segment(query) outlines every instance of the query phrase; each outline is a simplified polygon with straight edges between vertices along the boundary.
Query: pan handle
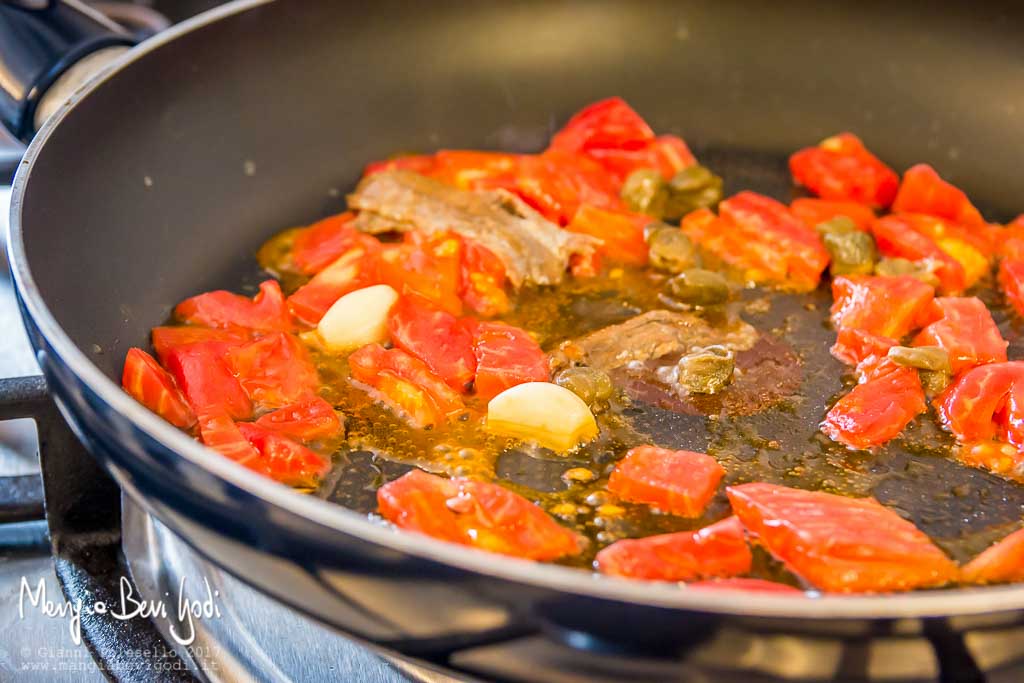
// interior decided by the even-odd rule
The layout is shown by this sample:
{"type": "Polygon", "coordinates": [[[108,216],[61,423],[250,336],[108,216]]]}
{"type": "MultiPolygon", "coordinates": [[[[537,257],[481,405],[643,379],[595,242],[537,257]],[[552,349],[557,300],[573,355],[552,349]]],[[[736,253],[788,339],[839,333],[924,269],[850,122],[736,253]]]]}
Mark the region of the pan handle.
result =
{"type": "MultiPolygon", "coordinates": [[[[0,420],[31,418],[35,420],[39,437],[39,447],[42,452],[55,428],[67,429],[48,394],[45,379],[41,376],[0,378],[0,420]]],[[[37,520],[44,518],[44,503],[42,481],[39,474],[0,477],[0,524],[37,520]]]]}

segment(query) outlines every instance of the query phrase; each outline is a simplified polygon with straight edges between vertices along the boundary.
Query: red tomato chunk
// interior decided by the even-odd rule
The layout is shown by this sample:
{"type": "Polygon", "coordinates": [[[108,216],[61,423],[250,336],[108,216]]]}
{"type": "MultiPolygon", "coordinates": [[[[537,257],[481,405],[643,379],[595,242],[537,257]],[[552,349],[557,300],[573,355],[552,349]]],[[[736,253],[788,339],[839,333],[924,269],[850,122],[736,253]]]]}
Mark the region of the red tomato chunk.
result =
{"type": "Polygon", "coordinates": [[[715,459],[705,454],[688,451],[674,451],[653,446],[640,446],[630,450],[624,458],[617,463],[609,479],[608,489],[626,501],[653,505],[663,511],[686,517],[699,517],[713,496],[721,479],[724,475],[724,470],[715,459]]]}
{"type": "Polygon", "coordinates": [[[563,128],[552,137],[549,149],[572,153],[580,153],[595,149],[608,148],[637,149],[643,147],[646,142],[655,139],[654,132],[638,113],[619,97],[613,97],[591,104],[576,113],[563,128]]]}
{"type": "Polygon", "coordinates": [[[485,247],[470,240],[463,240],[463,256],[461,266],[461,278],[459,295],[468,306],[479,314],[489,317],[499,315],[509,310],[509,300],[505,288],[507,278],[504,266],[495,254],[485,247]]]}
{"type": "Polygon", "coordinates": [[[811,492],[764,483],[728,487],[727,491],[734,510],[747,530],[758,538],[759,542],[791,571],[816,588],[830,592],[887,592],[942,585],[957,580],[957,566],[919,530],[912,524],[871,498],[854,499],[822,492],[811,492]]]}
{"type": "Polygon", "coordinates": [[[817,146],[803,149],[790,156],[789,165],[795,182],[804,186],[823,199],[851,201],[878,208],[884,208],[890,205],[896,194],[899,182],[897,174],[867,150],[859,138],[850,133],[842,133],[824,140],[817,146]]]}
{"type": "Polygon", "coordinates": [[[550,560],[581,553],[581,539],[573,532],[559,525],[540,508],[524,498],[496,484],[462,478],[446,479],[417,470],[412,470],[404,476],[381,487],[377,493],[378,506],[382,516],[400,528],[421,533],[442,540],[492,552],[534,560],[550,560]]]}
{"type": "Polygon", "coordinates": [[[935,275],[939,279],[942,290],[946,293],[957,293],[971,286],[988,273],[990,262],[988,256],[990,248],[987,239],[978,235],[976,229],[968,229],[935,216],[920,214],[901,213],[882,217],[873,224],[872,229],[879,251],[885,256],[898,257],[914,260],[930,259],[936,263],[935,275]]]}
{"type": "Polygon", "coordinates": [[[315,326],[331,306],[343,295],[378,282],[378,259],[381,249],[379,242],[371,236],[359,235],[354,244],[286,299],[288,306],[294,316],[308,325],[315,326]]]}
{"type": "Polygon", "coordinates": [[[220,342],[202,342],[175,348],[167,354],[166,366],[187,399],[194,412],[201,417],[212,412],[222,411],[233,419],[247,419],[253,414],[253,408],[250,398],[224,361],[224,348],[220,342]]]}
{"type": "Polygon", "coordinates": [[[964,192],[942,179],[932,167],[926,164],[917,164],[905,172],[892,206],[893,212],[903,212],[927,214],[943,218],[967,226],[975,227],[984,225],[985,221],[964,192]]]}
{"type": "Polygon", "coordinates": [[[291,319],[280,286],[276,280],[267,280],[260,285],[260,292],[251,300],[243,296],[222,290],[202,294],[185,300],[175,308],[175,317],[186,323],[215,328],[229,328],[239,327],[262,331],[290,331],[292,327],[291,319]]]}
{"type": "Polygon", "coordinates": [[[626,539],[617,541],[600,551],[596,557],[596,566],[601,573],[621,577],[657,581],[689,581],[699,579],[732,577],[750,572],[752,562],[752,555],[744,536],[743,528],[736,517],[731,517],[698,530],[657,535],[639,539],[626,539]]]}
{"type": "Polygon", "coordinates": [[[294,335],[283,333],[274,333],[228,351],[225,357],[227,364],[252,400],[266,408],[279,408],[314,394],[319,386],[318,374],[306,349],[294,335]]]}
{"type": "Polygon", "coordinates": [[[412,295],[401,297],[391,310],[388,319],[388,329],[394,345],[422,361],[454,390],[465,393],[475,378],[477,361],[474,352],[472,335],[453,314],[433,307],[424,299],[412,295]]]}
{"type": "Polygon", "coordinates": [[[214,329],[202,327],[186,326],[163,326],[154,328],[151,333],[152,344],[161,362],[166,363],[169,352],[174,349],[189,344],[204,342],[216,342],[221,343],[223,352],[252,340],[252,333],[244,328],[224,329],[214,329]]]}
{"type": "Polygon", "coordinates": [[[879,358],[885,357],[890,347],[898,345],[898,340],[873,334],[859,329],[845,327],[839,329],[836,342],[830,349],[831,354],[838,360],[852,366],[857,366],[870,357],[879,358]]]}
{"type": "Polygon", "coordinates": [[[225,411],[214,408],[199,416],[198,421],[199,432],[201,440],[205,445],[217,451],[223,456],[247,466],[257,461],[260,454],[244,436],[233,419],[225,411]]]}
{"type": "Polygon", "coordinates": [[[249,468],[284,484],[292,486],[311,486],[330,469],[330,463],[328,459],[276,432],[265,429],[256,424],[243,422],[237,425],[240,432],[258,452],[259,457],[239,462],[249,468]]]}
{"type": "Polygon", "coordinates": [[[819,224],[841,216],[851,219],[860,230],[868,231],[875,219],[875,214],[869,207],[855,202],[805,198],[799,198],[791,202],[790,210],[810,228],[814,229],[819,224]]]}
{"type": "Polygon", "coordinates": [[[832,291],[834,302],[831,308],[831,319],[837,329],[849,328],[888,338],[898,339],[931,321],[928,316],[935,315],[930,306],[934,294],[933,287],[909,276],[898,277],[855,275],[837,277],[833,280],[832,291]]]}
{"type": "Polygon", "coordinates": [[[302,230],[295,236],[291,253],[292,261],[299,272],[308,275],[318,273],[359,242],[359,232],[349,224],[356,216],[351,212],[345,212],[325,218],[302,230]]]}
{"type": "Polygon", "coordinates": [[[127,354],[122,377],[122,385],[126,392],[150,410],[177,427],[182,428],[190,428],[196,421],[195,415],[175,385],[172,377],[148,353],[137,348],[130,348],[127,354]]]}
{"type": "Polygon", "coordinates": [[[1000,264],[998,279],[999,284],[1003,291],[1005,298],[1019,315],[1024,316],[1024,260],[1012,260],[1004,259],[1000,264]]]}
{"type": "Polygon", "coordinates": [[[444,233],[427,236],[414,232],[406,233],[402,244],[387,244],[382,248],[379,266],[381,282],[390,286],[400,294],[414,294],[433,303],[437,307],[454,315],[462,315],[462,302],[459,297],[463,243],[459,235],[444,233]]]}
{"type": "Polygon", "coordinates": [[[973,559],[962,568],[962,580],[967,583],[998,583],[1024,581],[1024,528],[1007,536],[997,543],[989,547],[973,559]]]}
{"type": "Polygon", "coordinates": [[[940,319],[926,326],[914,339],[913,346],[939,346],[948,352],[953,373],[957,374],[963,370],[982,364],[1007,361],[1007,343],[1002,336],[985,304],[977,297],[941,297],[933,300],[933,307],[940,319]]]}
{"type": "Polygon", "coordinates": [[[644,235],[644,228],[653,220],[648,216],[622,211],[608,211],[585,204],[579,210],[570,224],[565,228],[569,231],[589,235],[601,239],[603,243],[597,250],[600,255],[610,261],[640,266],[646,265],[648,260],[648,248],[644,235]]]}
{"type": "Polygon", "coordinates": [[[302,442],[307,442],[334,438],[342,429],[342,421],[331,405],[318,396],[312,396],[282,407],[259,418],[255,424],[265,429],[302,442]]]}
{"type": "Polygon", "coordinates": [[[834,441],[855,449],[864,449],[880,445],[899,435],[913,418],[927,410],[924,393],[916,369],[901,367],[886,358],[874,364],[862,383],[837,401],[828,413],[821,427],[822,432],[834,441]]]}
{"type": "Polygon", "coordinates": [[[1024,361],[1012,361],[979,366],[962,374],[944,393],[939,408],[940,419],[960,441],[968,443],[1000,438],[1019,448],[1024,448],[1024,361]]]}
{"type": "Polygon", "coordinates": [[[541,382],[550,380],[550,371],[547,356],[536,342],[526,331],[508,324],[497,322],[487,322],[465,319],[463,323],[473,336],[473,347],[476,358],[476,372],[475,387],[476,393],[482,400],[489,400],[506,389],[528,382],[541,382]]]}

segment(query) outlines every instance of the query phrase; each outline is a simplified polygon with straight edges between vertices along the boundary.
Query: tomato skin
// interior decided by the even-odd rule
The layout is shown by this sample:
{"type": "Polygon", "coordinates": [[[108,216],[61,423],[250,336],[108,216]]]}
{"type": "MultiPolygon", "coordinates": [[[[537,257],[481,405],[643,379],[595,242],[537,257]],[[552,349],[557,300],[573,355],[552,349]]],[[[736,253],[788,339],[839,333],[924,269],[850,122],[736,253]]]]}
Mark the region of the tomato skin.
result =
{"type": "Polygon", "coordinates": [[[1015,582],[1024,580],[1024,528],[1010,534],[975,557],[962,568],[962,580],[966,583],[978,583],[978,584],[1015,582]]]}
{"type": "Polygon", "coordinates": [[[430,301],[443,310],[455,315],[462,315],[462,302],[459,296],[461,277],[463,242],[457,234],[437,234],[428,236],[415,232],[405,234],[403,243],[399,245],[389,244],[382,247],[379,264],[380,281],[390,286],[400,294],[415,294],[430,301]]]}
{"type": "Polygon", "coordinates": [[[549,151],[541,155],[523,156],[515,176],[514,187],[508,187],[549,220],[558,225],[566,226],[574,219],[581,205],[589,205],[602,209],[613,211],[623,210],[616,183],[599,164],[586,156],[549,151]]]}
{"type": "Polygon", "coordinates": [[[935,260],[939,265],[935,272],[944,293],[957,293],[971,286],[988,272],[990,264],[988,256],[992,248],[987,238],[978,236],[976,228],[969,230],[938,217],[921,214],[902,213],[885,216],[876,220],[872,227],[878,248],[883,255],[918,260],[927,258],[935,260]]]}
{"type": "Polygon", "coordinates": [[[262,331],[291,331],[292,324],[282,291],[276,280],[267,280],[260,284],[258,294],[251,300],[243,296],[222,290],[210,292],[186,299],[175,308],[175,315],[181,322],[209,327],[229,329],[239,327],[262,331]]]}
{"type": "Polygon", "coordinates": [[[185,396],[190,406],[199,418],[212,412],[222,411],[232,419],[247,419],[253,414],[253,406],[248,395],[230,370],[224,359],[225,351],[222,342],[201,342],[174,348],[167,354],[166,367],[185,396]]]}
{"type": "Polygon", "coordinates": [[[292,262],[299,272],[308,275],[318,273],[356,244],[359,232],[349,224],[355,217],[354,212],[343,212],[323,219],[301,230],[295,237],[291,252],[292,262]]]}
{"type": "Polygon", "coordinates": [[[644,143],[642,147],[631,149],[610,147],[606,148],[594,148],[587,151],[587,156],[599,163],[614,180],[616,184],[621,185],[631,173],[639,169],[650,168],[657,170],[665,179],[671,179],[676,173],[698,163],[683,139],[673,135],[663,135],[644,143]]]}
{"type": "Polygon", "coordinates": [[[655,137],[649,125],[621,97],[612,97],[591,104],[577,112],[560,131],[553,135],[548,149],[571,153],[579,153],[598,148],[637,149],[655,137]]]}
{"type": "Polygon", "coordinates": [[[913,346],[939,346],[949,353],[951,367],[954,375],[977,365],[1006,361],[1008,341],[1004,340],[986,305],[976,297],[939,297],[934,300],[932,305],[940,319],[926,326],[913,340],[913,346]]]}
{"type": "Polygon", "coordinates": [[[898,175],[865,148],[861,140],[851,133],[844,132],[824,140],[817,146],[799,150],[790,157],[789,164],[794,181],[824,199],[856,202],[877,208],[885,208],[891,204],[897,192],[899,181],[898,175]]]}
{"type": "Polygon", "coordinates": [[[649,251],[644,235],[644,228],[652,221],[650,217],[625,211],[610,211],[585,204],[580,207],[572,221],[566,226],[566,230],[599,238],[604,243],[596,250],[602,257],[612,261],[639,266],[647,265],[649,251]]]}
{"type": "Polygon", "coordinates": [[[215,450],[225,457],[247,466],[251,463],[255,463],[259,459],[260,454],[245,437],[241,432],[237,424],[224,410],[213,408],[207,412],[199,415],[198,424],[201,441],[207,446],[215,450]]]}
{"type": "Polygon", "coordinates": [[[355,240],[355,244],[319,272],[308,282],[293,293],[287,300],[288,307],[293,315],[307,325],[315,326],[331,306],[340,298],[348,293],[379,282],[378,262],[381,250],[381,244],[372,236],[359,234],[355,240]]]}
{"type": "Polygon", "coordinates": [[[473,348],[473,336],[454,315],[431,306],[429,302],[414,295],[402,296],[391,309],[388,318],[388,328],[392,342],[397,347],[422,361],[454,390],[465,393],[475,378],[477,361],[473,348]]]}
{"type": "Polygon", "coordinates": [[[887,276],[852,275],[835,277],[832,284],[833,304],[831,308],[831,320],[837,329],[852,328],[878,336],[898,339],[932,321],[934,310],[930,307],[935,292],[930,285],[908,276],[891,277],[887,276]]]}
{"type": "Polygon", "coordinates": [[[467,319],[462,322],[473,337],[473,348],[476,358],[475,393],[486,402],[506,389],[527,382],[545,382],[550,380],[550,370],[547,356],[533,338],[524,330],[508,324],[467,319]]]}
{"type": "Polygon", "coordinates": [[[727,487],[727,492],[734,511],[749,533],[753,534],[765,548],[791,571],[816,588],[829,592],[849,593],[898,591],[946,584],[958,578],[958,567],[916,527],[872,498],[850,498],[829,493],[805,491],[766,483],[756,483],[727,487]]]}
{"type": "Polygon", "coordinates": [[[870,372],[866,372],[863,380],[831,408],[821,426],[821,431],[834,441],[855,449],[865,449],[882,444],[897,436],[913,418],[927,410],[924,393],[917,370],[901,367],[886,358],[873,362],[870,372]]]}
{"type": "Polygon", "coordinates": [[[815,229],[818,224],[840,216],[844,216],[852,220],[859,229],[867,232],[876,218],[873,210],[869,207],[859,203],[850,201],[842,201],[808,198],[799,198],[792,201],[790,205],[791,212],[803,221],[808,228],[815,229]]]}
{"type": "Polygon", "coordinates": [[[492,552],[535,560],[550,560],[581,553],[581,540],[575,533],[559,525],[540,508],[524,498],[496,484],[462,478],[446,479],[414,469],[400,478],[381,487],[376,494],[381,515],[400,528],[424,534],[442,540],[492,552]]]}
{"type": "Polygon", "coordinates": [[[443,423],[447,417],[465,409],[461,397],[430,370],[426,364],[400,349],[386,349],[376,344],[370,344],[359,349],[351,354],[348,360],[353,380],[376,390],[375,397],[404,415],[414,427],[420,428],[443,423]]]}
{"type": "Polygon", "coordinates": [[[1011,304],[1018,315],[1024,316],[1024,260],[1015,260],[1003,259],[1000,264],[998,279],[999,284],[1007,301],[1011,304]]]}
{"type": "Polygon", "coordinates": [[[518,168],[522,155],[497,152],[486,152],[467,150],[440,150],[434,156],[435,164],[429,175],[437,179],[464,189],[477,189],[490,178],[514,175],[518,168]]]}
{"type": "Polygon", "coordinates": [[[699,517],[713,496],[725,471],[715,459],[705,454],[682,450],[677,451],[651,446],[640,446],[632,449],[616,465],[608,480],[608,489],[624,500],[652,505],[663,511],[686,517],[699,517]]]}
{"type": "Polygon", "coordinates": [[[1024,448],[1024,361],[1009,361],[978,366],[961,374],[943,393],[938,411],[941,422],[962,442],[969,443],[990,440],[998,436],[1019,448],[1024,448]]]}
{"type": "Polygon", "coordinates": [[[509,308],[509,300],[505,288],[507,279],[504,265],[492,251],[472,240],[464,239],[460,275],[459,295],[464,303],[480,315],[491,317],[505,313],[509,308]]]}
{"type": "Polygon", "coordinates": [[[161,362],[166,363],[166,358],[169,352],[175,348],[190,344],[204,342],[216,342],[221,343],[224,352],[233,347],[242,345],[252,339],[252,333],[244,328],[223,329],[189,326],[162,326],[151,329],[151,342],[156,353],[161,362]]]}
{"type": "Polygon", "coordinates": [[[254,423],[241,422],[236,426],[245,438],[258,452],[258,458],[239,462],[247,467],[276,481],[291,486],[312,487],[331,467],[328,459],[276,432],[262,428],[254,423]]]}
{"type": "Polygon", "coordinates": [[[331,439],[338,435],[343,430],[343,424],[337,413],[330,404],[318,396],[312,396],[281,407],[260,417],[255,423],[258,427],[275,432],[292,439],[302,442],[331,439]]]}
{"type": "Polygon", "coordinates": [[[899,342],[894,339],[874,334],[859,329],[843,327],[839,329],[836,343],[831,347],[830,352],[837,360],[855,367],[870,357],[884,357],[892,346],[896,346],[899,342]]]}
{"type": "Polygon", "coordinates": [[[601,573],[620,577],[656,581],[687,581],[710,578],[726,578],[747,573],[751,570],[752,555],[745,539],[743,529],[737,518],[733,516],[698,530],[657,535],[639,539],[623,539],[612,544],[597,553],[595,564],[601,573]]]}
{"type": "Polygon", "coordinates": [[[693,582],[686,585],[687,589],[718,590],[737,590],[767,593],[792,594],[804,595],[804,591],[789,585],[761,579],[736,577],[732,578],[693,582]]]}
{"type": "Polygon", "coordinates": [[[278,408],[315,394],[319,384],[318,375],[307,350],[295,336],[285,333],[274,333],[228,351],[225,357],[226,363],[250,398],[263,407],[278,408]]]}
{"type": "Polygon", "coordinates": [[[146,352],[138,348],[130,348],[126,356],[122,378],[122,385],[126,392],[150,410],[177,427],[187,429],[196,423],[196,416],[177,388],[172,377],[146,352]]]}
{"type": "Polygon", "coordinates": [[[941,178],[937,172],[928,164],[917,164],[905,172],[897,194],[892,205],[892,211],[926,214],[940,217],[967,226],[977,227],[985,224],[983,217],[970,201],[965,193],[941,178]]]}
{"type": "Polygon", "coordinates": [[[436,168],[436,161],[434,155],[405,155],[391,159],[369,163],[364,169],[363,176],[369,176],[381,172],[391,170],[407,170],[429,176],[436,168]]]}

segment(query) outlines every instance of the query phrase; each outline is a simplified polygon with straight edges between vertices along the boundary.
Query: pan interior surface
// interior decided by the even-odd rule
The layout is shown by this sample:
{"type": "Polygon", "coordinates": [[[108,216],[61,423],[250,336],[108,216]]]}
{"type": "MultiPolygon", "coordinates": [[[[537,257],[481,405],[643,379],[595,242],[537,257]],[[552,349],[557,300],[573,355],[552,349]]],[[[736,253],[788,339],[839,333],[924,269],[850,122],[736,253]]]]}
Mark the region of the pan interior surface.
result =
{"type": "MultiPolygon", "coordinates": [[[[730,182],[727,192],[750,188],[786,201],[791,191],[784,163],[786,153],[841,129],[853,130],[898,170],[923,159],[970,193],[992,221],[1010,216],[1020,195],[1013,149],[1024,149],[1024,90],[1009,92],[1024,47],[1012,38],[1013,17],[996,7],[984,20],[966,15],[961,7],[919,16],[913,8],[869,4],[857,9],[788,3],[767,12],[745,3],[510,3],[411,7],[383,2],[355,15],[337,3],[276,3],[253,8],[149,49],[76,104],[45,137],[19,181],[22,247],[40,298],[72,342],[110,379],[117,381],[126,349],[143,343],[150,328],[164,320],[176,302],[197,291],[258,283],[251,253],[274,232],[338,210],[365,163],[401,150],[426,151],[444,147],[535,151],[578,106],[608,95],[622,95],[659,131],[681,134],[701,159],[730,182]],[[944,88],[936,88],[932,74],[943,73],[944,88]]],[[[987,541],[983,535],[960,536],[950,523],[967,517],[992,535],[1016,518],[1024,501],[1017,487],[985,474],[950,469],[950,460],[909,449],[872,461],[831,463],[924,526],[933,524],[947,551],[967,557],[987,541]],[[966,508],[945,492],[963,484],[990,491],[999,504],[966,508]],[[907,477],[934,482],[924,502],[907,499],[907,477]]],[[[697,449],[710,435],[653,411],[642,415],[652,432],[697,449]]],[[[827,362],[828,331],[808,331],[810,364],[827,362]]],[[[818,409],[840,386],[834,372],[814,388],[818,409]]],[[[324,492],[329,498],[358,508],[363,506],[344,485],[324,492]]],[[[737,455],[775,469],[771,456],[737,449],[737,455]]],[[[356,465],[340,479],[367,477],[356,465]]],[[[630,599],[642,598],[646,588],[630,587],[630,599]]],[[[524,575],[542,577],[551,569],[533,568],[524,575]]]]}

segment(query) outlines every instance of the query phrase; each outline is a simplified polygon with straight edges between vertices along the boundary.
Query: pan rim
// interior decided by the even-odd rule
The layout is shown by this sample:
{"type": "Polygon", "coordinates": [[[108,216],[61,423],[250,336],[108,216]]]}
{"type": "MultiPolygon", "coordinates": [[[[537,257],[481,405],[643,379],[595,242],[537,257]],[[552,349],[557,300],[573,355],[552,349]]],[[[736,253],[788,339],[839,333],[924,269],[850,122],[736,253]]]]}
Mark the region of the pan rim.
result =
{"type": "Polygon", "coordinates": [[[827,620],[860,619],[895,619],[993,614],[1024,609],[1024,584],[950,589],[879,595],[776,595],[737,590],[708,591],[688,590],[676,584],[649,583],[590,574],[580,570],[491,554],[412,533],[396,531],[340,505],[294,491],[224,458],[211,458],[209,450],[137,403],[91,361],[63,330],[41,295],[29,266],[23,236],[22,209],[35,162],[44,153],[47,140],[77,104],[125,68],[184,35],[267,4],[275,0],[235,0],[178,24],[133,48],[117,62],[79,89],[46,123],[31,142],[14,178],[7,236],[7,253],[14,285],[29,316],[58,359],[102,401],[130,421],[133,426],[193,466],[205,470],[263,502],[314,523],[402,553],[501,580],[591,598],[727,616],[827,620]]]}

